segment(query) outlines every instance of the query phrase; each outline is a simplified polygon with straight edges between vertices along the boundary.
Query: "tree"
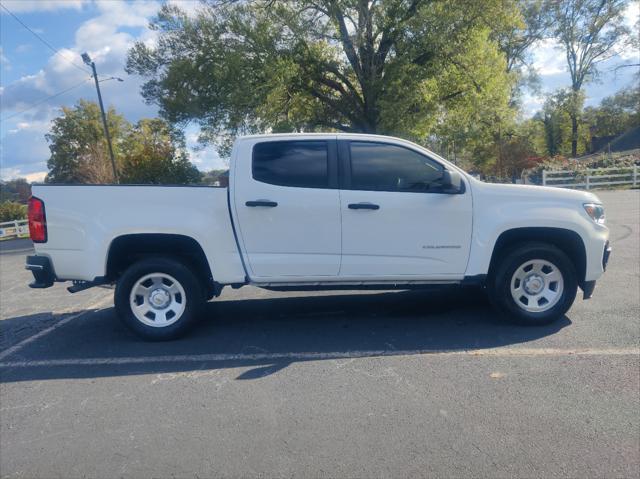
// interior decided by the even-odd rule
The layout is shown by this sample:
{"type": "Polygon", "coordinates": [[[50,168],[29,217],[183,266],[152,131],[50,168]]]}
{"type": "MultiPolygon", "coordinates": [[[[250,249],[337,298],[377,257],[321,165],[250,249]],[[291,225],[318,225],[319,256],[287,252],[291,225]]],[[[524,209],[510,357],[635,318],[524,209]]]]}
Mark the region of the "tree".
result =
{"type": "MultiPolygon", "coordinates": [[[[199,182],[200,174],[194,165],[190,163],[182,134],[172,129],[163,119],[144,119],[133,125],[110,108],[107,117],[121,183],[168,183],[175,184],[199,182]]],[[[91,183],[108,183],[113,181],[113,175],[101,121],[99,108],[95,103],[81,100],[74,108],[63,108],[63,116],[55,119],[51,131],[45,136],[50,143],[51,156],[48,162],[49,171],[46,182],[91,183]]]]}
{"type": "Polygon", "coordinates": [[[122,144],[123,156],[121,164],[121,181],[125,183],[144,184],[149,183],[162,184],[177,184],[196,183],[200,181],[201,175],[195,166],[189,162],[185,149],[184,138],[180,133],[173,131],[165,121],[160,119],[143,119],[130,129],[122,144]]]}
{"type": "Polygon", "coordinates": [[[581,153],[589,149],[589,134],[587,128],[581,124],[574,136],[572,128],[572,119],[582,108],[584,101],[584,92],[574,92],[571,88],[559,90],[548,96],[541,112],[536,115],[536,119],[543,124],[544,140],[547,156],[563,155],[564,156],[573,155],[574,148],[581,153]],[[576,138],[575,144],[572,140],[576,138]]]}
{"type": "Polygon", "coordinates": [[[398,134],[423,140],[451,114],[458,119],[474,119],[474,111],[507,105],[511,83],[505,67],[505,60],[492,36],[495,30],[511,25],[514,17],[514,3],[510,0],[391,0],[387,1],[351,0],[266,0],[254,2],[207,2],[192,18],[171,4],[163,6],[151,27],[160,33],[155,48],[139,42],[128,52],[127,71],[147,78],[141,92],[146,100],[159,105],[162,116],[175,124],[199,122],[203,142],[212,142],[223,148],[238,133],[260,131],[310,131],[321,129],[398,134]]]}
{"type": "MultiPolygon", "coordinates": [[[[624,24],[622,15],[629,0],[556,0],[552,3],[556,20],[555,35],[564,49],[571,78],[571,93],[577,97],[572,101],[575,106],[579,103],[578,96],[585,82],[590,81],[598,74],[598,64],[616,54],[615,47],[628,37],[629,30],[624,24]]],[[[577,154],[579,110],[574,110],[570,112],[571,122],[571,154],[574,158],[577,154]]]]}
{"type": "MultiPolygon", "coordinates": [[[[111,166],[99,108],[96,103],[84,100],[80,100],[74,108],[62,107],[63,115],[53,120],[52,128],[46,136],[51,153],[48,163],[49,172],[46,178],[46,182],[59,183],[106,183],[113,182],[113,174],[111,166]]],[[[128,126],[126,119],[121,115],[117,114],[113,108],[109,108],[107,115],[107,121],[112,138],[114,151],[116,158],[120,156],[120,140],[128,126]]]]}
{"type": "Polygon", "coordinates": [[[0,202],[13,201],[25,204],[31,195],[31,187],[25,178],[19,178],[0,183],[0,202]]]}
{"type": "Polygon", "coordinates": [[[229,171],[228,169],[213,169],[203,174],[202,182],[205,184],[214,185],[219,185],[223,184],[228,183],[228,179],[229,171]]]}
{"type": "Polygon", "coordinates": [[[470,141],[465,142],[470,149],[476,166],[481,166],[484,172],[502,178],[514,176],[514,171],[527,161],[528,153],[531,149],[526,141],[518,132],[517,116],[520,105],[520,97],[524,86],[535,87],[537,78],[530,61],[529,51],[532,46],[546,36],[553,21],[548,4],[548,0],[516,0],[515,7],[508,13],[515,19],[512,23],[493,29],[492,35],[505,58],[505,72],[510,80],[509,101],[507,107],[499,103],[492,103],[497,107],[483,113],[476,123],[480,128],[470,141]]]}
{"type": "Polygon", "coordinates": [[[629,89],[622,90],[611,96],[604,98],[601,102],[599,106],[586,108],[583,116],[583,120],[590,128],[593,135],[598,136],[603,136],[620,135],[632,127],[640,125],[640,87],[636,86],[629,89]]]}
{"type": "Polygon", "coordinates": [[[537,78],[530,64],[529,51],[534,44],[544,39],[549,33],[554,21],[552,10],[549,5],[549,0],[517,0],[519,19],[511,27],[496,31],[495,36],[501,50],[506,58],[506,70],[515,77],[511,94],[511,102],[514,106],[525,83],[534,84],[537,78]]]}

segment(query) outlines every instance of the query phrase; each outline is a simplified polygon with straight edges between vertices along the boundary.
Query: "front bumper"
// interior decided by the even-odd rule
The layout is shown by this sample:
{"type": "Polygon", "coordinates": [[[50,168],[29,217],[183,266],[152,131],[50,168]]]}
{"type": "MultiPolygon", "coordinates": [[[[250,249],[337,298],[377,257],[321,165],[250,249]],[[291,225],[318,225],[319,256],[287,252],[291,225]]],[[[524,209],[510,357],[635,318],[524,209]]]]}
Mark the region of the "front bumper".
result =
{"type": "Polygon", "coordinates": [[[611,253],[612,249],[608,240],[605,244],[602,261],[603,270],[606,271],[607,265],[610,258],[611,253]]]}
{"type": "Polygon", "coordinates": [[[583,291],[583,300],[590,299],[592,296],[595,289],[596,283],[596,281],[589,281],[584,283],[582,287],[583,291]]]}
{"type": "MultiPolygon", "coordinates": [[[[592,297],[596,284],[596,281],[585,281],[582,287],[583,293],[583,299],[588,299],[592,297]]],[[[607,266],[612,250],[609,241],[607,241],[604,248],[602,258],[602,263],[603,271],[606,271],[607,266]]]]}
{"type": "Polygon", "coordinates": [[[42,256],[27,256],[25,268],[31,271],[34,277],[34,281],[28,285],[30,287],[39,289],[51,287],[56,279],[51,263],[48,257],[42,256]]]}

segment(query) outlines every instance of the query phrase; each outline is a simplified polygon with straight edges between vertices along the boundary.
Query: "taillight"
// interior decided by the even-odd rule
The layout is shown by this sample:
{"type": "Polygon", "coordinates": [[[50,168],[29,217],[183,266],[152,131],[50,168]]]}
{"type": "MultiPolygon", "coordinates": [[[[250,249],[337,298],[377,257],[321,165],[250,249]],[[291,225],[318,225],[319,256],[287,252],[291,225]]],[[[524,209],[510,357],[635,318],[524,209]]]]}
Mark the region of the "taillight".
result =
{"type": "Polygon", "coordinates": [[[47,241],[47,230],[45,210],[44,202],[40,199],[32,196],[29,200],[28,205],[28,221],[31,240],[35,243],[43,243],[47,241]]]}

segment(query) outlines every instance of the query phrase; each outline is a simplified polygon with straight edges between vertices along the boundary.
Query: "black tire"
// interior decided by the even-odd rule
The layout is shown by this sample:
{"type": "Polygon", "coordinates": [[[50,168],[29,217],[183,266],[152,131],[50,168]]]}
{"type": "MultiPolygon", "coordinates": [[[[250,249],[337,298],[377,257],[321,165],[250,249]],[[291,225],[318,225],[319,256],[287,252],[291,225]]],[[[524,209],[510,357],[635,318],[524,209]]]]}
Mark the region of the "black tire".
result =
{"type": "MultiPolygon", "coordinates": [[[[202,289],[197,278],[184,264],[172,259],[158,257],[144,259],[135,263],[126,270],[118,280],[115,291],[115,308],[120,318],[129,328],[140,336],[148,340],[158,341],[175,339],[185,334],[196,321],[205,302],[202,289]],[[173,322],[165,326],[151,326],[138,319],[132,310],[130,299],[132,289],[141,278],[155,273],[167,275],[176,281],[184,292],[184,306],[181,293],[168,296],[178,302],[182,312],[175,320],[176,313],[168,320],[173,322]]],[[[155,317],[154,310],[150,310],[149,322],[155,317]]],[[[142,298],[136,301],[144,301],[142,298]]]]}
{"type": "Polygon", "coordinates": [[[549,324],[561,318],[571,307],[576,297],[578,282],[574,265],[565,253],[557,247],[546,243],[532,242],[519,245],[509,250],[497,266],[493,270],[493,274],[488,278],[487,287],[490,301],[499,312],[509,321],[525,325],[544,325],[549,324]],[[515,300],[511,293],[511,282],[517,269],[528,261],[537,259],[544,260],[556,266],[562,276],[563,282],[562,292],[554,306],[544,311],[534,312],[528,311],[515,300]]]}

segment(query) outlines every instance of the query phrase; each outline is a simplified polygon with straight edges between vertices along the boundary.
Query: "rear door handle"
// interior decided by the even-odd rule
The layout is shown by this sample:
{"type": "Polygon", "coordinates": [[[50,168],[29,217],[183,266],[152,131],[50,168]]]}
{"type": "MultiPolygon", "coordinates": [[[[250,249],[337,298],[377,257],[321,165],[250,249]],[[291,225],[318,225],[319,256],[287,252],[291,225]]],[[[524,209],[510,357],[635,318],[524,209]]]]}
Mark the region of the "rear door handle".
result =
{"type": "Polygon", "coordinates": [[[244,204],[248,207],[275,207],[279,204],[277,202],[268,200],[255,200],[251,201],[248,201],[244,204]]]}
{"type": "Polygon", "coordinates": [[[348,205],[349,210],[350,209],[356,209],[354,210],[363,209],[376,210],[380,209],[380,206],[376,204],[370,203],[353,203],[348,205]]]}

